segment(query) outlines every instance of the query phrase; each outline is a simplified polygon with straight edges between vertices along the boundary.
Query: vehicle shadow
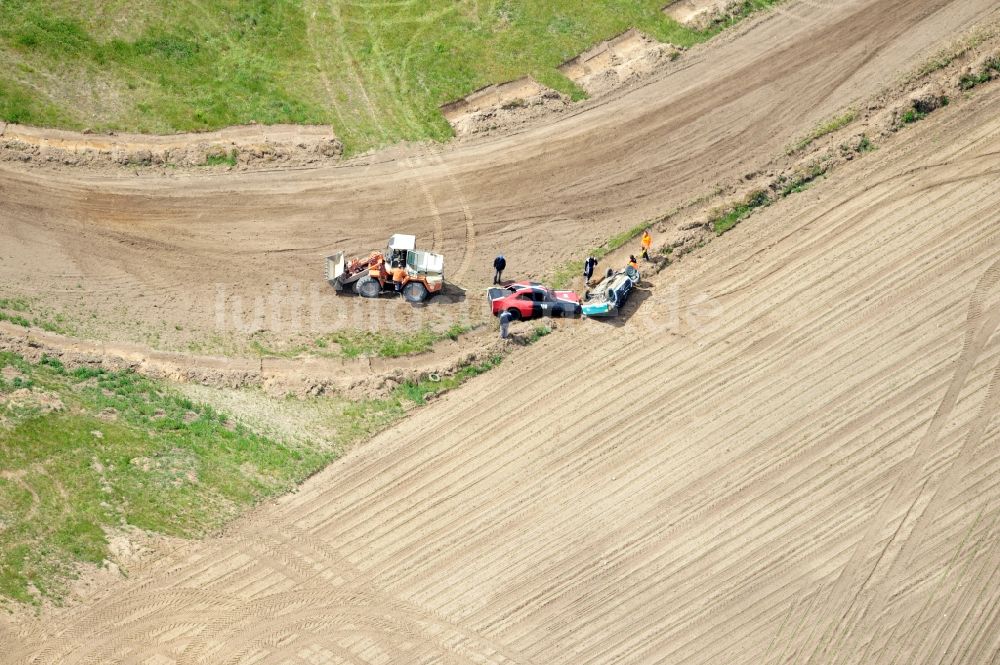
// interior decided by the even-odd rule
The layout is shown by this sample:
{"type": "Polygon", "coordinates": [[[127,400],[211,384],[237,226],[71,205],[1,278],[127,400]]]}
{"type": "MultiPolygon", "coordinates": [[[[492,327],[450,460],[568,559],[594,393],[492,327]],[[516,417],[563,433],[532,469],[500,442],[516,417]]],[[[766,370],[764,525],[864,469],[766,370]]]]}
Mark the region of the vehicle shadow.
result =
{"type": "Polygon", "coordinates": [[[652,294],[652,287],[648,286],[643,286],[644,282],[640,282],[640,284],[634,287],[627,300],[624,307],[620,308],[617,316],[611,317],[582,317],[584,318],[605,325],[612,327],[621,327],[627,324],[633,315],[637,312],[640,307],[652,294]]]}
{"type": "Polygon", "coordinates": [[[461,304],[465,302],[467,295],[466,290],[454,284],[446,282],[441,292],[425,303],[415,306],[445,306],[461,304]]]}
{"type": "MultiPolygon", "coordinates": [[[[441,292],[438,293],[423,303],[409,303],[416,308],[446,306],[451,306],[464,303],[466,299],[467,291],[457,285],[446,283],[441,292]]],[[[380,299],[390,299],[395,298],[402,299],[402,294],[391,290],[387,290],[377,297],[380,299]]],[[[336,292],[336,296],[340,298],[361,298],[361,296],[348,289],[336,292]]]]}

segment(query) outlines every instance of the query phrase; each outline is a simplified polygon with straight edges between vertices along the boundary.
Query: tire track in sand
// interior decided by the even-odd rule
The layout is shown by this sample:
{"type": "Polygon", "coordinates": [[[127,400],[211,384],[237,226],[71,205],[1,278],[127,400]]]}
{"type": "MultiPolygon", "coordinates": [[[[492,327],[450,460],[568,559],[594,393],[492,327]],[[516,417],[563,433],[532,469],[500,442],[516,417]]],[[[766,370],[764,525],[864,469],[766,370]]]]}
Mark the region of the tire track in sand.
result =
{"type": "MultiPolygon", "coordinates": [[[[970,300],[963,345],[947,390],[928,426],[925,434],[901,471],[889,494],[871,521],[867,530],[833,589],[828,603],[827,624],[805,662],[822,662],[822,658],[828,656],[835,632],[844,624],[860,594],[883,559],[880,555],[871,566],[866,564],[886,528],[897,519],[900,511],[907,506],[903,519],[897,524],[897,532],[906,521],[906,516],[921,497],[923,490],[914,493],[915,483],[934,451],[933,447],[955,408],[960,393],[985,346],[1000,327],[1000,302],[983,312],[983,305],[989,292],[1000,282],[1000,260],[989,267],[977,285],[970,300]]],[[[1000,366],[998,364],[980,408],[980,412],[947,479],[941,488],[950,488],[981,441],[986,427],[1000,409],[1000,366]]],[[[918,540],[911,535],[896,561],[908,561],[918,540]]],[[[930,518],[926,517],[917,518],[913,533],[930,518]]],[[[891,543],[891,538],[883,549],[883,554],[891,543]]]]}

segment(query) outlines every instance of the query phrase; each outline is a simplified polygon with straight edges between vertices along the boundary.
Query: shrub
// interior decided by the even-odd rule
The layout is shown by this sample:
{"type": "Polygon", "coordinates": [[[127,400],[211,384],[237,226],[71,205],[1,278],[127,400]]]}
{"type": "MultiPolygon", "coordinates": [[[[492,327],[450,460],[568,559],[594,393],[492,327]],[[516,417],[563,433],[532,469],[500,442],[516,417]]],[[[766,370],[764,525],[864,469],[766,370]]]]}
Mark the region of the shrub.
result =
{"type": "Polygon", "coordinates": [[[927,113],[919,111],[914,108],[909,108],[901,117],[901,122],[904,124],[912,124],[926,117],[927,113]]]}
{"type": "Polygon", "coordinates": [[[978,74],[966,73],[961,76],[959,82],[959,88],[963,90],[968,90],[973,88],[980,84],[985,83],[990,81],[992,77],[988,68],[982,72],[978,74]]]}
{"type": "Polygon", "coordinates": [[[211,152],[206,156],[205,166],[215,166],[222,165],[235,166],[237,162],[238,150],[234,148],[230,151],[219,150],[211,152]]]}

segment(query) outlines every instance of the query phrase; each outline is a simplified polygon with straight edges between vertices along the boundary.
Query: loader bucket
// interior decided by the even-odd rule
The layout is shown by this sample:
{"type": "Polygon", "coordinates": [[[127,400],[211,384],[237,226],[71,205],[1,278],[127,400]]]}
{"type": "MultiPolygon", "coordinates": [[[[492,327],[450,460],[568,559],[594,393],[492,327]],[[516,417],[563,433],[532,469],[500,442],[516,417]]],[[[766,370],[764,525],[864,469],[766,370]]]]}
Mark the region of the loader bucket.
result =
{"type": "Polygon", "coordinates": [[[329,284],[338,290],[342,289],[343,285],[340,279],[345,270],[345,257],[343,252],[338,252],[330,256],[326,257],[326,278],[329,284]]]}

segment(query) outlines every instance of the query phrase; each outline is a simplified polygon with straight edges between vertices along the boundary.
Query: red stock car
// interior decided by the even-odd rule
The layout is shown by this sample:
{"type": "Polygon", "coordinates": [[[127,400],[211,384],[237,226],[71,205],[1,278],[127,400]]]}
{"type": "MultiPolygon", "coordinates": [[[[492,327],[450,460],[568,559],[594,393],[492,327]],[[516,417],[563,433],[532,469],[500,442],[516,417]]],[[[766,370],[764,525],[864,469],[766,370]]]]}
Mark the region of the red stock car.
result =
{"type": "Polygon", "coordinates": [[[516,282],[505,286],[490,288],[487,293],[493,315],[498,316],[507,311],[513,320],[543,317],[579,317],[582,311],[579,297],[575,292],[552,290],[539,283],[531,282],[516,282]]]}

